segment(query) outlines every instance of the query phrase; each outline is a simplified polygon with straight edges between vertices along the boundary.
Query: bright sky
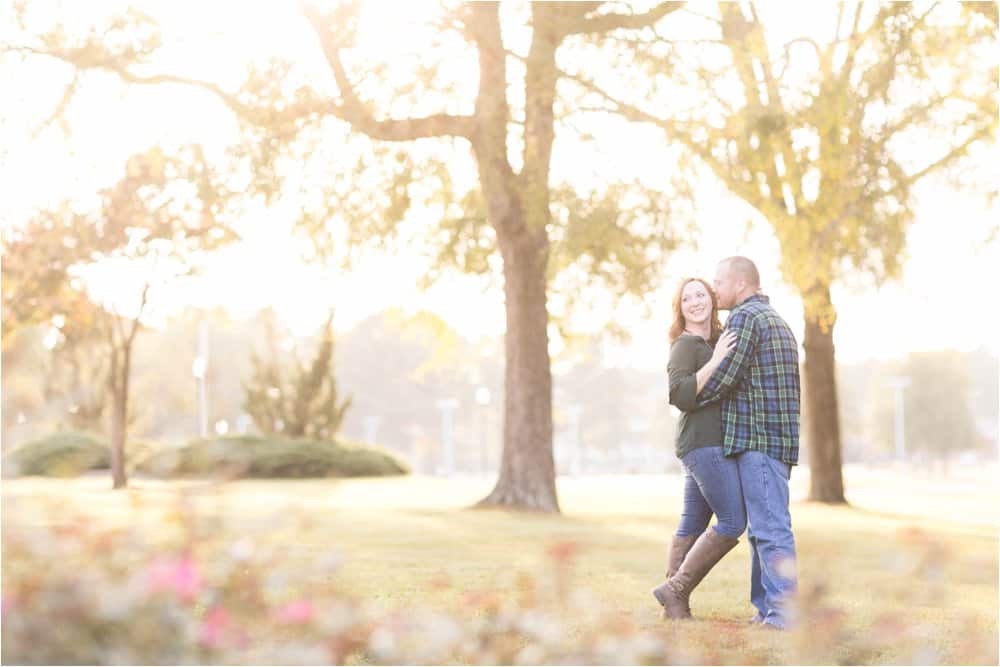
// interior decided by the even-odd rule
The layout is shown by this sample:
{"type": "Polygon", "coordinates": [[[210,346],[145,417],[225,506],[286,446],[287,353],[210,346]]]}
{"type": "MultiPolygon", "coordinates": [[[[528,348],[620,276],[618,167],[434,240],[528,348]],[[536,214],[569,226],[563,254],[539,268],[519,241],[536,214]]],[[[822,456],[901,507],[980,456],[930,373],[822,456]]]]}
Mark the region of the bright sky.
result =
{"type": "MultiPolygon", "coordinates": [[[[219,146],[235,137],[229,113],[209,96],[184,89],[138,89],[126,94],[112,77],[90,84],[81,94],[69,117],[75,131],[69,140],[54,127],[31,139],[28,131],[57,104],[68,75],[63,67],[41,64],[18,71],[0,67],[0,89],[9,91],[0,124],[0,180],[6,187],[0,202],[0,221],[7,226],[25,218],[33,208],[66,197],[86,197],[118,179],[125,156],[156,142],[171,144],[193,140],[219,146]]],[[[425,261],[409,254],[370,257],[349,276],[302,265],[289,231],[292,211],[279,209],[253,214],[242,222],[245,241],[221,253],[205,275],[160,293],[155,304],[160,318],[177,312],[186,305],[224,305],[239,317],[271,304],[292,327],[304,335],[319,325],[329,304],[337,306],[337,327],[344,331],[374,312],[394,306],[435,311],[466,337],[501,335],[504,329],[503,297],[497,286],[486,290],[480,280],[462,276],[446,279],[424,294],[414,287],[425,261]]],[[[1000,260],[1000,243],[981,246],[998,216],[980,201],[963,195],[938,182],[929,182],[919,189],[919,215],[911,230],[903,280],[877,290],[865,281],[835,287],[834,298],[840,313],[835,340],[840,361],[895,357],[912,350],[987,347],[1000,353],[1000,321],[993,292],[1000,260]]],[[[801,336],[802,320],[800,301],[777,275],[778,245],[766,223],[713,182],[699,186],[699,245],[676,253],[667,264],[662,287],[645,297],[652,314],[627,304],[614,313],[601,308],[581,315],[581,326],[595,332],[613,318],[632,332],[632,343],[610,348],[613,363],[659,369],[666,363],[665,333],[670,318],[670,301],[677,279],[692,274],[710,278],[719,257],[742,253],[757,260],[767,294],[801,336]]],[[[266,47],[323,72],[317,50],[297,13],[282,2],[163,2],[152,3],[154,15],[166,17],[165,34],[185,33],[185,46],[171,50],[170,63],[233,86],[239,81],[241,59],[266,47]]],[[[555,152],[554,172],[584,179],[656,175],[669,163],[669,154],[656,148],[660,135],[644,127],[616,130],[615,140],[598,147],[555,152]]],[[[375,2],[381,32],[372,46],[384,57],[405,54],[420,4],[392,3],[392,12],[375,2]]],[[[819,32],[825,27],[814,11],[788,9],[778,20],[780,29],[806,22],[819,32]]],[[[94,290],[121,298],[122,273],[111,271],[94,277],[94,290]]],[[[68,3],[60,11],[86,12],[93,3],[68,3]]],[[[5,22],[0,14],[0,41],[5,22]]]]}

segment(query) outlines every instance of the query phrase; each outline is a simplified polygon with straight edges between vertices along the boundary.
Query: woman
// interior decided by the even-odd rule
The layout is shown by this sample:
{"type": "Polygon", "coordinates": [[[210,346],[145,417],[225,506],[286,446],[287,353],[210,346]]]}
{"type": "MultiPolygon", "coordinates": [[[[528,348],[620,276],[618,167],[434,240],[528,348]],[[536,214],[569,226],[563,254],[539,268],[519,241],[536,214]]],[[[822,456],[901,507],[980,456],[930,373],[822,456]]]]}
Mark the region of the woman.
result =
{"type": "Polygon", "coordinates": [[[666,581],[651,592],[662,606],[664,618],[687,618],[691,616],[688,601],[691,592],[719,560],[735,546],[746,527],[746,514],[736,462],[723,455],[722,415],[720,403],[698,406],[697,394],[734,345],[735,337],[731,332],[721,333],[715,295],[706,282],[695,277],[681,281],[673,302],[673,321],[669,333],[671,352],[668,366],[670,403],[682,411],[676,434],[676,453],[684,468],[684,500],[679,526],[669,548],[666,581]],[[714,528],[708,528],[713,513],[717,520],[714,528]]]}

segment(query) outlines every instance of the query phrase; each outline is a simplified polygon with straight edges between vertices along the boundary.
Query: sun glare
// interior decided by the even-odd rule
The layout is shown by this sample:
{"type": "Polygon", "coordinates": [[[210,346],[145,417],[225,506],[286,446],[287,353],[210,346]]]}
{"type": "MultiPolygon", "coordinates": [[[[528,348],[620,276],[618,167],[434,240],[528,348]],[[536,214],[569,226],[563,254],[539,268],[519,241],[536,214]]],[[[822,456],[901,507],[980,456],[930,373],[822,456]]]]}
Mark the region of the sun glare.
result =
{"type": "MultiPolygon", "coordinates": [[[[50,62],[33,62],[20,68],[0,67],[4,89],[17,91],[18,105],[4,112],[0,174],[6,183],[17,182],[0,204],[3,225],[17,225],[36,209],[66,198],[87,199],[119,178],[125,155],[157,142],[167,146],[196,141],[218,151],[238,137],[232,114],[209,94],[177,86],[125,90],[111,75],[91,78],[67,114],[73,129],[69,136],[53,125],[32,138],[30,130],[55,107],[70,76],[67,68],[50,62]]],[[[166,318],[188,305],[222,305],[241,317],[269,304],[301,335],[318,326],[327,305],[337,305],[337,328],[351,327],[363,317],[393,305],[434,310],[466,337],[503,334],[503,294],[496,283],[484,293],[482,280],[451,275],[424,294],[414,284],[427,268],[425,258],[406,254],[372,256],[351,275],[302,265],[300,243],[292,237],[290,201],[281,208],[254,212],[242,223],[244,241],[218,254],[203,277],[182,280],[160,293],[156,319],[166,318]]],[[[955,297],[937,280],[945,266],[952,284],[982,285],[994,277],[999,258],[996,244],[981,250],[978,243],[989,235],[991,211],[933,183],[921,189],[921,208],[912,232],[903,282],[875,290],[870,286],[840,286],[836,349],[841,360],[900,355],[911,349],[1000,347],[991,332],[1000,327],[995,309],[982,307],[973,288],[955,297]],[[965,327],[938,326],[925,312],[940,297],[974,319],[965,327]],[[867,335],[882,320],[894,321],[897,335],[892,341],[867,335]],[[962,226],[943,224],[961,210],[962,226]]],[[[157,0],[133,5],[161,22],[167,45],[148,71],[178,71],[234,88],[240,84],[247,65],[275,57],[296,62],[295,80],[335,94],[329,67],[296,3],[277,0],[200,2],[157,0]]],[[[633,331],[633,341],[616,349],[617,363],[661,368],[666,358],[664,338],[674,280],[687,274],[711,277],[717,259],[732,254],[749,254],[761,265],[766,289],[801,333],[801,302],[778,274],[778,244],[763,219],[713,183],[699,184],[698,241],[667,258],[661,288],[610,313],[606,308],[578,314],[580,328],[597,333],[613,320],[633,331]]],[[[455,94],[419,98],[419,112],[471,113],[479,74],[475,53],[459,36],[440,40],[426,22],[442,12],[436,3],[364,2],[356,47],[345,59],[369,67],[386,64],[396,86],[403,88],[433,60],[443,62],[436,83],[454,86],[455,94]]],[[[589,118],[595,136],[614,135],[614,140],[591,144],[557,143],[553,159],[553,182],[569,182],[585,191],[614,180],[636,179],[654,187],[669,180],[675,156],[666,148],[658,131],[611,118],[589,118]]],[[[765,17],[778,44],[805,26],[817,41],[832,38],[833,7],[787,5],[765,17]]],[[[69,26],[123,8],[126,3],[60,3],[58,17],[69,26]]],[[[109,302],[129,302],[120,282],[94,273],[91,288],[108,292],[109,302]]],[[[508,24],[503,32],[517,50],[526,41],[524,29],[508,24]]],[[[361,92],[384,96],[376,101],[392,112],[394,101],[361,81],[361,92]]],[[[523,5],[504,5],[503,16],[509,22],[522,18],[523,5]]],[[[523,70],[511,61],[511,86],[515,89],[523,70]]],[[[52,18],[39,8],[40,23],[52,18]]]]}

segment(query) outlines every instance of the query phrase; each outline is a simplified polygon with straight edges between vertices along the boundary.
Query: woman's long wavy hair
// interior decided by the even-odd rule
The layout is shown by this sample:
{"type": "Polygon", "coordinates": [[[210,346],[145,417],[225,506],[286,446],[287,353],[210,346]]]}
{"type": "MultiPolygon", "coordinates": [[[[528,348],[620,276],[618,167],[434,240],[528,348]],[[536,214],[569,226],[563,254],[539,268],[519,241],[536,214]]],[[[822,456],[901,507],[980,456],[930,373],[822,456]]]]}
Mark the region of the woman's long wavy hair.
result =
{"type": "Polygon", "coordinates": [[[686,321],[682,313],[681,300],[684,288],[691,282],[698,282],[702,284],[710,296],[712,306],[710,343],[714,344],[718,340],[722,329],[718,314],[717,298],[714,291],[704,279],[690,277],[682,280],[675,293],[672,305],[673,320],[668,333],[668,339],[671,344],[682,334],[686,326],[686,321]]]}

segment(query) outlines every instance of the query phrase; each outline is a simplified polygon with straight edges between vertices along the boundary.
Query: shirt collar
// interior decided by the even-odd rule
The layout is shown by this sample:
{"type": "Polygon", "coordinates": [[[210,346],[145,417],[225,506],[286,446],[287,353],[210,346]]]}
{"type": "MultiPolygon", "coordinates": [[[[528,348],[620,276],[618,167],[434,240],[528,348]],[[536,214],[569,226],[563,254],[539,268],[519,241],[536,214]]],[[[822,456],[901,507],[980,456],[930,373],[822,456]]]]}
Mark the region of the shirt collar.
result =
{"type": "Polygon", "coordinates": [[[753,294],[734,306],[733,310],[754,302],[761,302],[767,304],[769,303],[769,297],[763,294],[753,294]]]}

